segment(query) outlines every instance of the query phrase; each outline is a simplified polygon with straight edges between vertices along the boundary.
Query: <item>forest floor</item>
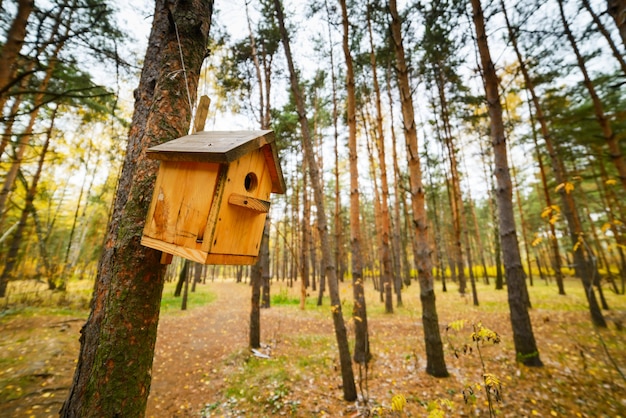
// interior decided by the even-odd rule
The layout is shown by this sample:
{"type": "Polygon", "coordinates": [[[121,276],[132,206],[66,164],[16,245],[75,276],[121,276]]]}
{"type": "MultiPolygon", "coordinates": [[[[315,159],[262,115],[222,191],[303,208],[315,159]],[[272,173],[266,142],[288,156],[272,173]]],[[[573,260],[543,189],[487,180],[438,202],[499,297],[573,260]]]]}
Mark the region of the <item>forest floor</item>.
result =
{"type": "MultiPolygon", "coordinates": [[[[146,417],[367,416],[490,416],[482,375],[486,371],[501,383],[502,400],[493,403],[497,417],[626,417],[626,330],[619,331],[615,323],[626,323],[626,297],[605,292],[611,310],[605,311],[610,327],[599,331],[591,326],[579,282],[567,281],[567,296],[557,296],[556,287],[538,283],[529,289],[533,308],[530,313],[543,367],[531,368],[516,363],[505,293],[479,283],[480,306],[474,307],[469,296],[460,296],[452,284],[447,293],[438,292],[437,303],[450,378],[434,378],[425,373],[425,355],[417,284],[410,286],[403,294],[404,306],[387,315],[373,290],[368,287],[368,317],[372,356],[366,380],[362,378],[360,403],[343,401],[336,344],[327,298],[322,307],[315,306],[316,296],[309,296],[304,312],[298,306],[298,290],[279,283],[272,286],[273,307],[261,311],[263,358],[253,355],[248,348],[250,289],[247,285],[219,281],[198,286],[198,293],[211,294],[210,302],[193,303],[187,312],[169,308],[161,314],[154,361],[152,385],[146,417]],[[476,346],[471,337],[473,324],[480,323],[499,334],[501,343],[476,346]],[[402,412],[392,411],[392,400],[407,400],[402,412]],[[458,320],[464,320],[465,327],[457,330],[458,320]],[[454,322],[455,329],[445,327],[454,322]]],[[[41,417],[56,416],[68,392],[79,347],[79,331],[88,313],[86,306],[69,308],[56,301],[56,306],[14,307],[8,301],[0,310],[0,417],[41,417]]],[[[353,327],[349,319],[352,290],[348,284],[341,284],[343,310],[351,339],[353,327]]],[[[163,293],[166,300],[173,288],[169,284],[163,293]]]]}

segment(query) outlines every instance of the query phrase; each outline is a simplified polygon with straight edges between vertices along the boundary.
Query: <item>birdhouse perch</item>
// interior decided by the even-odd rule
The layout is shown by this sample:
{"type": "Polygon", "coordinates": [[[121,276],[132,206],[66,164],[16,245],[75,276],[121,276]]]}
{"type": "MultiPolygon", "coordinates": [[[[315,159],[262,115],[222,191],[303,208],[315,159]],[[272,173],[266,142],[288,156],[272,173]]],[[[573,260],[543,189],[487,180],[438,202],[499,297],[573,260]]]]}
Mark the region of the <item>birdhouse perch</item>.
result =
{"type": "Polygon", "coordinates": [[[273,130],[257,131],[226,131],[200,132],[182,137],[148,149],[148,157],[161,161],[141,241],[142,245],[205,264],[253,264],[258,257],[264,224],[270,205],[270,193],[285,193],[285,184],[281,168],[279,164],[273,130]]]}

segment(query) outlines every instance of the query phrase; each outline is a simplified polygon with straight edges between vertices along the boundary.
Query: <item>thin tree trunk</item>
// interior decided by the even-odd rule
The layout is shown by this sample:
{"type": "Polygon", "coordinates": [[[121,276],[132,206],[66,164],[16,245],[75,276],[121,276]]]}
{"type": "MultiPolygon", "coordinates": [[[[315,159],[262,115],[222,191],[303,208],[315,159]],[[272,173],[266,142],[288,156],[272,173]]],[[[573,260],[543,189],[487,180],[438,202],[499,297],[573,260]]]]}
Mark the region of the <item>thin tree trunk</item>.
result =
{"type": "MultiPolygon", "coordinates": [[[[603,206],[608,219],[609,227],[614,237],[620,261],[619,270],[623,285],[626,281],[626,257],[623,249],[626,248],[626,241],[621,231],[616,227],[622,222],[615,218],[614,208],[618,208],[617,212],[622,218],[623,208],[611,187],[608,187],[606,181],[608,177],[604,163],[601,157],[598,160],[600,171],[599,187],[602,191],[603,206]]],[[[617,288],[615,293],[618,293],[617,288]]],[[[622,294],[624,293],[622,289],[622,294]]]]}
{"type": "MultiPolygon", "coordinates": [[[[448,104],[444,88],[444,81],[442,71],[437,71],[436,80],[437,88],[442,119],[442,124],[443,142],[447,151],[450,170],[450,202],[452,211],[452,223],[454,234],[453,247],[454,251],[453,253],[459,286],[459,293],[464,296],[467,286],[467,280],[465,276],[462,239],[462,227],[467,225],[464,218],[463,205],[463,199],[460,184],[460,176],[458,170],[458,165],[454,139],[450,125],[448,104]]],[[[475,299],[473,304],[478,305],[477,299],[475,299]]]]}
{"type": "Polygon", "coordinates": [[[477,42],[483,74],[486,97],[489,111],[490,125],[490,131],[494,153],[495,172],[498,185],[497,196],[504,265],[506,270],[509,307],[514,337],[514,343],[517,355],[517,360],[528,366],[542,366],[531,323],[527,308],[527,292],[517,239],[512,201],[512,187],[507,158],[506,141],[498,85],[498,78],[490,54],[486,32],[482,7],[479,0],[471,0],[477,42]]]}
{"type": "Polygon", "coordinates": [[[584,83],[592,101],[593,106],[596,119],[601,129],[605,141],[609,150],[610,157],[617,170],[623,188],[626,192],[626,163],[619,144],[618,137],[613,131],[609,120],[606,115],[601,101],[595,89],[586,67],[585,61],[580,52],[575,39],[571,31],[564,13],[562,0],[557,0],[558,2],[561,19],[566,36],[575,54],[579,68],[583,75],[584,83]]]}
{"type": "Polygon", "coordinates": [[[389,110],[390,130],[392,142],[392,155],[394,174],[394,215],[395,219],[394,230],[394,241],[398,252],[394,251],[400,261],[400,268],[397,274],[401,275],[402,282],[408,287],[411,283],[410,265],[408,259],[408,254],[406,242],[403,238],[402,230],[406,232],[408,228],[401,228],[401,224],[407,217],[401,217],[400,213],[401,205],[405,203],[404,194],[404,190],[401,186],[402,178],[400,171],[398,154],[397,149],[397,139],[395,131],[391,82],[392,77],[391,74],[390,63],[385,72],[387,95],[388,93],[389,110]]]}
{"type": "Polygon", "coordinates": [[[270,259],[269,238],[271,226],[271,220],[269,216],[267,216],[265,221],[261,245],[260,247],[259,262],[261,265],[261,284],[262,282],[261,308],[270,308],[270,286],[271,278],[270,259]]]}
{"type": "Polygon", "coordinates": [[[321,241],[322,255],[329,287],[332,315],[338,347],[342,378],[344,399],[348,401],[356,400],[357,396],[346,329],[342,313],[341,304],[335,267],[333,261],[325,209],[321,178],[315,158],[310,131],[306,114],[305,106],[291,52],[289,38],[285,25],[283,9],[281,0],[274,0],[278,22],[290,76],[291,90],[295,99],[299,122],[301,127],[302,141],[305,157],[308,163],[317,211],[317,224],[321,241]]]}
{"type": "Polygon", "coordinates": [[[565,191],[566,179],[566,171],[558,153],[557,149],[553,143],[544,113],[538,97],[535,91],[533,80],[531,79],[516,42],[516,38],[511,30],[503,0],[501,0],[501,6],[507,21],[510,38],[520,65],[526,88],[530,95],[535,109],[535,116],[540,125],[541,132],[552,163],[552,168],[557,182],[560,186],[561,206],[568,225],[569,233],[573,248],[576,275],[581,278],[582,283],[589,306],[592,322],[598,327],[606,327],[606,322],[600,310],[593,288],[593,279],[597,274],[597,269],[592,265],[585,254],[587,249],[580,242],[583,237],[583,231],[573,196],[565,191]]]}
{"type": "Polygon", "coordinates": [[[156,0],[154,18],[139,86],[136,92],[135,110],[129,134],[129,142],[96,281],[91,312],[81,332],[81,347],[72,385],[60,413],[62,417],[95,417],[110,416],[138,417],[144,415],[151,382],[151,372],[165,269],[160,263],[161,252],[141,246],[140,241],[157,172],[157,163],[145,157],[147,148],[161,142],[180,137],[188,132],[192,113],[182,92],[190,90],[189,102],[194,102],[200,70],[206,51],[213,7],[213,0],[194,0],[186,2],[156,0]]]}
{"type": "Polygon", "coordinates": [[[346,0],[339,0],[342,16],[342,23],[343,31],[342,44],[346,66],[347,116],[349,132],[348,140],[350,175],[350,231],[353,297],[354,303],[352,315],[354,320],[355,334],[355,344],[353,358],[356,363],[366,367],[371,357],[369,342],[367,315],[362,268],[359,179],[357,144],[356,101],[354,74],[349,38],[349,24],[346,0]]]}
{"type": "MultiPolygon", "coordinates": [[[[59,42],[56,46],[50,58],[50,63],[47,68],[44,76],[39,86],[39,93],[35,94],[33,99],[34,109],[30,115],[29,122],[20,136],[15,152],[15,156],[5,177],[3,185],[0,191],[0,214],[4,213],[7,201],[14,184],[23,159],[33,134],[33,130],[37,117],[45,96],[44,92],[49,84],[57,64],[57,59],[58,55],[64,46],[64,42],[59,42]]],[[[2,219],[0,216],[0,231],[2,228],[2,219]]],[[[69,31],[69,27],[66,27],[66,31],[69,31]]]]}
{"type": "Polygon", "coordinates": [[[35,209],[33,204],[36,194],[38,185],[49,146],[57,112],[59,106],[55,106],[50,117],[50,125],[38,161],[37,169],[30,185],[27,189],[27,193],[25,201],[25,205],[23,209],[6,256],[4,263],[4,268],[0,277],[0,295],[5,295],[9,279],[13,277],[13,273],[17,263],[19,250],[21,246],[23,235],[26,225],[29,213],[34,213],[35,209]]]}
{"type": "Polygon", "coordinates": [[[593,20],[599,31],[603,36],[606,40],[610,48],[613,55],[617,60],[625,76],[626,74],[626,62],[622,53],[614,42],[609,33],[607,29],[602,22],[599,17],[592,8],[588,0],[582,0],[582,4],[592,17],[593,20]]]}
{"type": "MultiPolygon", "coordinates": [[[[378,244],[382,235],[383,226],[382,225],[382,211],[381,194],[378,181],[378,176],[376,170],[376,163],[370,139],[368,126],[364,126],[364,130],[366,137],[366,142],[369,160],[370,177],[372,182],[372,186],[374,193],[373,199],[374,211],[374,221],[377,240],[378,244]]],[[[378,277],[380,285],[379,289],[381,299],[384,303],[386,313],[393,313],[393,305],[392,284],[389,275],[386,275],[382,265],[383,255],[383,250],[382,245],[377,245],[376,248],[378,256],[379,265],[379,272],[378,277]]],[[[363,117],[363,121],[368,121],[370,118],[369,115],[363,117]]]]}
{"type": "MultiPolygon", "coordinates": [[[[472,219],[474,230],[474,235],[478,249],[479,257],[481,262],[485,284],[489,285],[486,263],[484,255],[484,249],[475,209],[474,201],[471,194],[471,188],[468,183],[467,191],[468,189],[468,195],[467,197],[469,209],[472,219]]],[[[467,165],[467,161],[464,154],[460,154],[462,159],[464,168],[466,172],[468,172],[467,165]]],[[[469,235],[469,228],[465,228],[468,232],[469,235]]],[[[467,181],[469,184],[469,176],[467,181]]]]}
{"type": "MultiPolygon", "coordinates": [[[[554,223],[548,222],[551,236],[549,240],[552,253],[552,263],[557,284],[558,292],[559,295],[565,295],[564,283],[563,278],[561,259],[559,244],[554,223]]],[[[532,106],[529,100],[528,104],[530,109],[533,141],[535,146],[536,158],[538,162],[539,170],[542,183],[542,189],[547,209],[552,207],[552,200],[550,196],[547,178],[540,149],[537,138],[537,134],[532,113],[532,106]]]]}
{"type": "Polygon", "coordinates": [[[402,42],[402,25],[397,8],[396,0],[389,0],[388,4],[391,17],[391,33],[396,62],[398,84],[403,118],[403,124],[408,154],[408,159],[413,216],[412,223],[414,229],[416,248],[414,256],[417,266],[420,289],[420,297],[422,305],[422,318],[426,348],[427,364],[426,371],[431,375],[445,378],[448,374],[443,354],[443,346],[441,338],[435,300],[434,285],[432,275],[432,265],[430,257],[430,245],[428,237],[428,228],[425,209],[425,195],[419,158],[416,126],[414,116],[413,100],[409,80],[409,74],[402,42]]]}
{"type": "Polygon", "coordinates": [[[394,270],[392,265],[391,242],[391,222],[389,208],[389,187],[387,175],[387,170],[385,146],[385,140],[383,130],[383,116],[381,100],[381,96],[376,61],[376,57],[373,40],[370,11],[368,4],[367,21],[369,37],[370,55],[370,63],[372,70],[372,82],[375,95],[376,115],[374,135],[375,142],[378,153],[378,159],[381,178],[381,235],[380,240],[382,260],[382,272],[383,282],[388,286],[393,285],[396,296],[396,300],[397,306],[402,306],[401,283],[394,270]]]}
{"type": "Polygon", "coordinates": [[[525,252],[528,271],[529,282],[530,286],[534,286],[533,280],[531,260],[531,254],[529,248],[529,240],[527,234],[527,223],[524,214],[522,203],[521,195],[519,189],[519,184],[517,180],[517,171],[512,160],[511,162],[511,167],[513,187],[515,191],[516,202],[519,214],[522,233],[522,238],[524,242],[524,248],[525,252]]]}
{"type": "Polygon", "coordinates": [[[183,290],[181,304],[181,310],[187,310],[188,297],[189,291],[189,278],[191,274],[192,273],[188,270],[192,270],[194,269],[194,265],[186,259],[187,268],[183,278],[183,290]]]}
{"type": "Polygon", "coordinates": [[[493,252],[496,271],[495,290],[502,290],[504,287],[504,281],[502,269],[502,261],[501,257],[502,253],[501,248],[501,243],[499,223],[495,200],[495,185],[493,179],[493,169],[489,163],[490,176],[487,169],[488,162],[486,161],[487,157],[486,149],[483,149],[482,141],[479,140],[480,153],[482,158],[484,176],[489,185],[489,190],[488,203],[493,225],[493,241],[494,245],[493,252]]]}

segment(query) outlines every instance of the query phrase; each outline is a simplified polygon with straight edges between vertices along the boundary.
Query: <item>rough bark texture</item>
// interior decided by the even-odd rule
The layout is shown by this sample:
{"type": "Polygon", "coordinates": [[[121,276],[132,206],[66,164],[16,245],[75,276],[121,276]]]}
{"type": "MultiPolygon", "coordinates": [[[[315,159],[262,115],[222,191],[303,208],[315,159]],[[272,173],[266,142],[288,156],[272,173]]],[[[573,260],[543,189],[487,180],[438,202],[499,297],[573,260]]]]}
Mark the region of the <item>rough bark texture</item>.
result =
{"type": "Polygon", "coordinates": [[[489,112],[491,136],[494,154],[495,174],[497,183],[496,196],[498,207],[503,260],[506,273],[509,306],[517,359],[527,366],[542,366],[531,323],[527,308],[527,294],[523,268],[517,238],[512,198],[512,184],[508,165],[505,133],[499,94],[498,80],[494,65],[491,59],[486,32],[482,7],[479,0],[471,0],[477,42],[480,57],[489,112]]]}
{"type": "Polygon", "coordinates": [[[367,364],[371,357],[369,346],[367,315],[362,272],[361,236],[360,219],[360,197],[358,179],[357,130],[356,121],[356,97],[353,64],[349,43],[349,24],[346,0],[339,0],[342,13],[343,41],[342,42],[346,65],[347,115],[349,131],[348,143],[349,147],[350,182],[350,237],[352,257],[352,275],[354,306],[353,313],[355,332],[355,345],[353,357],[355,362],[362,365],[367,364]]]}
{"type": "Polygon", "coordinates": [[[136,101],[125,160],[99,266],[90,315],[81,332],[81,348],[72,386],[60,414],[64,417],[140,417],[144,415],[151,382],[151,372],[164,276],[164,266],[160,265],[160,252],[141,246],[140,240],[156,177],[157,163],[146,158],[146,148],[187,134],[191,115],[185,85],[186,80],[194,102],[201,63],[205,56],[213,6],[213,0],[174,1],[156,0],[154,18],[139,86],[135,93],[136,101]],[[181,49],[187,74],[185,80],[180,59],[179,45],[181,49]],[[180,45],[177,39],[177,29],[180,36],[180,45]]]}
{"type": "Polygon", "coordinates": [[[286,29],[282,4],[280,0],[274,0],[282,41],[289,71],[291,90],[295,99],[299,122],[301,127],[304,156],[308,163],[311,182],[313,189],[314,199],[317,210],[317,225],[321,242],[323,262],[325,269],[324,274],[328,281],[332,315],[339,354],[343,386],[344,399],[348,401],[356,400],[357,396],[346,329],[342,312],[335,266],[333,261],[325,209],[321,177],[315,158],[311,136],[305,109],[304,99],[301,92],[297,74],[291,54],[289,36],[286,29]]]}
{"type": "Polygon", "coordinates": [[[415,236],[415,252],[414,256],[417,266],[420,289],[420,297],[422,305],[422,317],[427,359],[426,373],[439,377],[447,377],[448,373],[443,354],[443,346],[441,338],[436,307],[428,233],[428,228],[425,207],[425,195],[419,158],[416,126],[414,118],[413,101],[409,81],[409,77],[402,40],[401,22],[395,0],[389,0],[389,8],[391,16],[391,30],[396,61],[398,82],[403,119],[403,125],[408,153],[411,198],[413,213],[412,225],[415,236]]]}

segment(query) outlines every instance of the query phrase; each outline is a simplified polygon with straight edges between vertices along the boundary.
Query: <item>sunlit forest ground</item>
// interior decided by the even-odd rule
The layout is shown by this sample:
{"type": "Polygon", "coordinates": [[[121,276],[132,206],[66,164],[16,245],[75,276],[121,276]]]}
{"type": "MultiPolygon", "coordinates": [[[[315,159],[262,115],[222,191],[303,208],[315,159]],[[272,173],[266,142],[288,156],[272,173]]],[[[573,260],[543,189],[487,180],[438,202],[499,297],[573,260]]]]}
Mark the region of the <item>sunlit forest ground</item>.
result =
{"type": "MultiPolygon", "coordinates": [[[[609,329],[594,329],[590,322],[582,287],[576,279],[567,279],[565,296],[558,296],[555,284],[538,281],[529,289],[532,304],[531,317],[544,368],[526,368],[515,361],[506,290],[497,291],[481,282],[478,286],[480,306],[473,306],[470,295],[459,296],[456,283],[449,283],[448,292],[441,292],[441,283],[437,283],[437,305],[450,378],[438,379],[426,375],[418,287],[416,283],[403,290],[404,306],[387,315],[370,282],[366,287],[372,358],[367,374],[355,367],[355,374],[360,381],[361,400],[357,403],[343,401],[337,352],[327,298],[321,307],[316,306],[317,295],[310,290],[304,312],[299,309],[299,281],[290,289],[285,281],[272,283],[272,307],[262,311],[263,358],[252,355],[247,344],[250,289],[247,284],[222,279],[199,285],[190,295],[188,311],[180,312],[180,299],[173,296],[175,283],[165,285],[147,416],[155,417],[364,416],[490,416],[483,375],[488,374],[499,386],[500,400],[492,390],[493,413],[498,416],[626,417],[626,332],[619,329],[626,320],[626,299],[604,286],[610,310],[604,311],[609,323],[609,329]],[[499,335],[499,344],[472,342],[473,326],[480,324],[499,335]]],[[[68,282],[68,292],[51,292],[33,281],[12,282],[0,309],[0,417],[56,416],[68,390],[78,352],[80,327],[87,316],[92,283],[85,280],[68,282]]],[[[352,337],[350,317],[352,293],[349,283],[341,284],[343,311],[352,337]]]]}

